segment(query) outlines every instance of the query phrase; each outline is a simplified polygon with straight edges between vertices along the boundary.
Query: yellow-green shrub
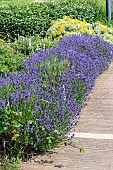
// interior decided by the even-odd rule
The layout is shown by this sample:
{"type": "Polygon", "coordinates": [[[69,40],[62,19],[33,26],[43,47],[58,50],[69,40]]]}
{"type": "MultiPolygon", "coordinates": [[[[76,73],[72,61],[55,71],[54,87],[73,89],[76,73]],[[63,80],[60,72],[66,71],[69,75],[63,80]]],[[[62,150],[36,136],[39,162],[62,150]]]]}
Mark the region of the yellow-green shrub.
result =
{"type": "Polygon", "coordinates": [[[108,27],[104,25],[103,25],[98,21],[95,23],[91,23],[93,24],[88,23],[88,22],[75,19],[73,19],[68,16],[64,16],[63,19],[59,19],[56,21],[52,20],[52,25],[48,30],[46,36],[51,39],[54,40],[58,40],[62,38],[64,36],[69,36],[73,34],[96,34],[100,36],[105,40],[110,42],[113,43],[113,28],[108,27]]]}

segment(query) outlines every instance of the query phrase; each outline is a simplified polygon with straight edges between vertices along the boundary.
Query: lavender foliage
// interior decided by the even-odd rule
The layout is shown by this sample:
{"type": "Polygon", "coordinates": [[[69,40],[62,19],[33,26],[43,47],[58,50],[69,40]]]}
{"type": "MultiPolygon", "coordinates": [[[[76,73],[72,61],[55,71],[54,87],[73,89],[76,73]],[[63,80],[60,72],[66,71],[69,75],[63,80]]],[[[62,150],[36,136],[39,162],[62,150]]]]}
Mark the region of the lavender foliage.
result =
{"type": "Polygon", "coordinates": [[[10,117],[16,112],[17,118],[16,122],[18,126],[14,127],[9,118],[6,123],[10,124],[9,128],[13,127],[18,135],[17,139],[20,143],[28,145],[32,145],[35,149],[44,149],[44,147],[48,147],[46,149],[63,138],[70,128],[77,123],[76,117],[80,115],[80,111],[83,106],[85,102],[86,97],[91,91],[95,83],[96,78],[105,70],[107,69],[110,63],[113,59],[113,46],[109,43],[105,42],[97,36],[87,35],[72,35],[74,36],[64,38],[60,41],[58,45],[53,48],[37,51],[37,53],[27,60],[22,63],[23,70],[17,73],[10,73],[10,72],[3,77],[0,78],[0,110],[3,111],[3,109],[7,107],[11,110],[10,117]]]}

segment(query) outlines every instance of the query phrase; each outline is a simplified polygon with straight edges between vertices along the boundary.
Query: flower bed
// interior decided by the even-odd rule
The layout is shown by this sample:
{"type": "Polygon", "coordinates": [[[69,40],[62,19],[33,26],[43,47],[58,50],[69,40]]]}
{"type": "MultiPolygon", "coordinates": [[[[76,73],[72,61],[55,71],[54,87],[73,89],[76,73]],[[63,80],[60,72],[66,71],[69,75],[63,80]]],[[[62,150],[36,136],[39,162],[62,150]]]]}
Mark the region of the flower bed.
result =
{"type": "Polygon", "coordinates": [[[85,21],[82,21],[77,19],[73,19],[68,16],[64,16],[63,19],[59,19],[56,21],[53,20],[52,22],[52,26],[48,29],[46,36],[47,34],[47,37],[53,40],[59,40],[64,36],[69,36],[75,34],[91,34],[98,35],[106,41],[111,42],[109,43],[113,43],[113,30],[112,26],[111,28],[101,24],[98,20],[97,22],[91,24],[85,21]]]}
{"type": "MultiPolygon", "coordinates": [[[[92,89],[95,83],[96,78],[106,69],[108,68],[109,64],[113,58],[113,45],[104,41],[97,36],[82,34],[84,35],[74,35],[70,37],[66,37],[61,40],[58,45],[53,48],[37,51],[37,53],[27,60],[22,63],[23,70],[17,73],[8,73],[0,78],[0,105],[1,117],[0,117],[2,124],[0,131],[3,136],[2,140],[7,139],[9,142],[14,141],[16,148],[21,146],[24,150],[29,147],[29,148],[37,150],[46,150],[56,145],[62,139],[72,126],[77,124],[76,118],[80,115],[80,111],[83,106],[85,102],[86,97],[92,89]]],[[[17,153],[17,148],[15,150],[17,153]]]]}

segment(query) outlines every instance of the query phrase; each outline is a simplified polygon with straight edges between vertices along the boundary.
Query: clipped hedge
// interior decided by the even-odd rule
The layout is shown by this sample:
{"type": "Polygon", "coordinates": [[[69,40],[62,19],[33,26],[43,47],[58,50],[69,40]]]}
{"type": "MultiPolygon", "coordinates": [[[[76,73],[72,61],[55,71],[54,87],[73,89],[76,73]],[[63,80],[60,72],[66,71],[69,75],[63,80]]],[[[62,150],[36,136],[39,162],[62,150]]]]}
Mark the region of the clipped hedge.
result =
{"type": "Polygon", "coordinates": [[[95,4],[91,5],[92,4],[76,2],[73,0],[66,0],[68,1],[58,2],[38,3],[33,3],[21,6],[15,6],[11,5],[6,7],[0,7],[0,30],[13,37],[17,37],[18,35],[27,36],[38,34],[41,36],[39,37],[44,37],[46,34],[46,32],[51,25],[51,20],[55,20],[59,18],[61,18],[65,15],[69,16],[72,18],[74,18],[82,20],[86,20],[86,21],[91,23],[97,21],[97,17],[100,21],[104,19],[105,19],[103,11],[95,4]]]}

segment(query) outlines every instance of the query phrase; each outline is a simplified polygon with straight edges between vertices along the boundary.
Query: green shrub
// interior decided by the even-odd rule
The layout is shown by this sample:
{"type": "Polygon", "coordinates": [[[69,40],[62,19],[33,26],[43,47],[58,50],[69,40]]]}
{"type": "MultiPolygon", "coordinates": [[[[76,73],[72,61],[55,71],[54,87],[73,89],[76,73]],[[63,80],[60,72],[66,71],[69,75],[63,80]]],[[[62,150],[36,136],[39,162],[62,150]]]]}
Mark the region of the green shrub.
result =
{"type": "Polygon", "coordinates": [[[12,48],[16,51],[14,52],[19,51],[17,52],[21,53],[25,55],[29,55],[34,51],[35,51],[36,48],[31,44],[31,38],[20,36],[22,37],[17,38],[19,39],[14,41],[16,42],[9,44],[11,47],[12,48]]]}
{"type": "Polygon", "coordinates": [[[26,37],[20,36],[17,41],[17,39],[12,43],[7,44],[16,51],[14,52],[17,52],[18,50],[18,52],[23,54],[26,55],[31,56],[34,51],[35,53],[37,49],[38,50],[51,47],[55,46],[57,42],[54,41],[54,42],[49,39],[46,38],[42,39],[37,35],[29,37],[26,37]]]}
{"type": "MultiPolygon", "coordinates": [[[[57,44],[57,41],[52,42],[51,40],[46,38],[42,39],[41,40],[37,34],[36,36],[28,37],[19,37],[17,41],[16,39],[14,42],[5,43],[1,43],[0,46],[0,74],[4,72],[8,72],[8,71],[12,72],[19,71],[21,68],[22,61],[31,56],[34,51],[35,53],[37,49],[38,50],[46,48],[52,47],[57,44]]],[[[1,40],[0,42],[2,42],[1,40]]]]}
{"type": "Polygon", "coordinates": [[[35,3],[24,5],[20,7],[15,6],[11,5],[7,7],[1,7],[0,14],[0,30],[13,37],[18,37],[18,35],[25,36],[29,36],[34,35],[39,33],[40,37],[44,37],[46,34],[46,32],[51,25],[51,20],[55,20],[59,18],[61,18],[65,15],[69,16],[72,18],[76,19],[85,20],[90,23],[94,22],[98,20],[101,21],[105,20],[105,13],[96,4],[96,2],[92,4],[87,2],[76,2],[73,0],[65,0],[67,1],[57,2],[39,3],[35,3]]]}
{"type": "Polygon", "coordinates": [[[18,53],[14,52],[14,50],[6,46],[0,45],[0,73],[11,71],[10,72],[18,71],[20,68],[22,61],[27,58],[25,55],[18,53]]]}

